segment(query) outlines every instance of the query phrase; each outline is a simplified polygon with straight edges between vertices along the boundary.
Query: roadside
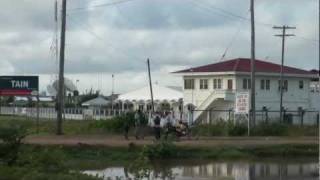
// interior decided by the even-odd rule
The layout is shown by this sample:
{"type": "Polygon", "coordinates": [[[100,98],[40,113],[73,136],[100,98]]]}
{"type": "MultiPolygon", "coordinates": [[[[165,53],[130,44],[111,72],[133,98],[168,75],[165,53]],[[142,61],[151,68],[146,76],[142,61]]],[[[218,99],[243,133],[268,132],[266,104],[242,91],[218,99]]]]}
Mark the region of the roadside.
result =
{"type": "MultiPolygon", "coordinates": [[[[318,137],[198,137],[196,138],[192,138],[189,140],[184,138],[179,141],[174,143],[178,146],[197,147],[221,147],[225,146],[244,147],[257,147],[262,146],[285,145],[318,145],[318,137]]],[[[75,146],[81,144],[85,145],[98,146],[122,147],[126,147],[131,144],[140,145],[151,145],[155,142],[153,137],[147,137],[143,140],[135,140],[132,136],[130,140],[125,140],[122,136],[112,135],[64,135],[60,136],[50,135],[33,135],[28,137],[23,141],[27,144],[44,145],[60,145],[75,146]]]]}

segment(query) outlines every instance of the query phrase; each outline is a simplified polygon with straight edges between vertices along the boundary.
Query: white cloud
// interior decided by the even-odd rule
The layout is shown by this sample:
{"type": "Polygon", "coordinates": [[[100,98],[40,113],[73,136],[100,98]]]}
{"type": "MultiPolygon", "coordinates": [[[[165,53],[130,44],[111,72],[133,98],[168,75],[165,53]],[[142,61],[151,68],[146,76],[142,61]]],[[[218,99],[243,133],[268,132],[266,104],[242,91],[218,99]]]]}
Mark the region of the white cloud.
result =
{"type": "MultiPolygon", "coordinates": [[[[201,0],[197,1],[187,0],[137,0],[115,6],[103,7],[88,11],[72,11],[71,9],[90,6],[90,0],[73,0],[68,2],[68,14],[66,60],[65,68],[67,77],[81,80],[78,84],[81,91],[92,88],[101,90],[106,94],[111,93],[111,73],[116,74],[116,92],[125,92],[147,84],[146,59],[151,58],[153,81],[165,85],[182,85],[180,78],[172,75],[170,72],[192,66],[196,66],[214,62],[219,60],[227,47],[230,46],[225,59],[237,57],[250,57],[250,29],[249,22],[235,17],[234,15],[247,16],[249,6],[247,0],[201,0]],[[227,14],[220,9],[230,11],[233,15],[227,14]]],[[[53,0],[1,0],[0,5],[1,9],[0,16],[1,25],[0,50],[1,56],[0,67],[1,74],[41,74],[41,88],[44,89],[57,71],[57,61],[53,58],[50,49],[54,36],[53,7],[53,0]]],[[[308,39],[317,39],[317,2],[313,0],[268,0],[264,1],[256,1],[257,58],[263,59],[267,58],[271,61],[279,63],[281,49],[281,40],[272,35],[279,33],[264,23],[279,25],[286,24],[298,27],[292,32],[298,35],[287,40],[286,64],[307,69],[317,68],[317,43],[308,39]]],[[[109,1],[100,0],[93,3],[98,4],[109,1]]]]}

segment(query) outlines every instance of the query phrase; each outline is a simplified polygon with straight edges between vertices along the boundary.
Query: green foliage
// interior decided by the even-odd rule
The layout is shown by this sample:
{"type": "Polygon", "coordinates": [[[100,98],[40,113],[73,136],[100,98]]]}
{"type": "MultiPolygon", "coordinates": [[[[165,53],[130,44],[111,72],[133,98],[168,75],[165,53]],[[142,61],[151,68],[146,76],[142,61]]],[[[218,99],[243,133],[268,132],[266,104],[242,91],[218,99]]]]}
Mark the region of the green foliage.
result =
{"type": "Polygon", "coordinates": [[[121,133],[123,132],[125,127],[127,126],[129,127],[133,127],[134,125],[134,114],[132,113],[127,113],[127,114],[115,117],[115,118],[110,119],[106,120],[102,120],[93,122],[90,126],[93,128],[101,129],[106,132],[113,133],[121,133]]]}
{"type": "MultiPolygon", "coordinates": [[[[276,123],[260,123],[254,127],[252,127],[251,132],[251,136],[318,136],[318,126],[305,126],[301,127],[301,126],[292,125],[276,123]]],[[[192,128],[192,134],[198,136],[247,136],[247,123],[234,124],[233,122],[220,121],[215,124],[198,125],[192,128]]]]}
{"type": "Polygon", "coordinates": [[[228,135],[231,136],[242,136],[247,135],[248,129],[247,124],[242,123],[238,124],[234,124],[233,122],[228,122],[228,135]]]}
{"type": "Polygon", "coordinates": [[[56,149],[36,147],[34,148],[25,148],[22,141],[28,133],[28,123],[23,123],[22,120],[19,124],[13,121],[6,124],[1,124],[0,129],[0,138],[1,142],[0,149],[0,180],[53,180],[57,179],[62,180],[98,180],[99,178],[81,174],[80,172],[76,171],[72,171],[64,164],[67,160],[65,154],[62,150],[58,148],[56,149]]]}
{"type": "Polygon", "coordinates": [[[0,126],[0,139],[2,143],[0,147],[0,160],[10,166],[15,164],[18,158],[20,148],[23,140],[27,134],[27,125],[22,123],[20,124],[12,122],[8,123],[8,124],[0,126]]]}
{"type": "Polygon", "coordinates": [[[14,167],[0,166],[0,180],[103,180],[100,178],[83,174],[76,172],[63,173],[61,172],[54,173],[41,171],[27,167],[14,167]]]}
{"type": "Polygon", "coordinates": [[[191,130],[193,135],[202,136],[241,136],[246,135],[247,131],[247,126],[244,124],[234,124],[233,122],[229,121],[226,122],[226,121],[221,120],[214,124],[199,125],[192,128],[192,130],[191,130]]]}
{"type": "Polygon", "coordinates": [[[129,166],[128,168],[129,172],[133,174],[136,180],[137,179],[141,179],[150,177],[150,176],[152,169],[151,163],[148,157],[147,157],[142,154],[140,154],[129,166]]]}
{"type": "Polygon", "coordinates": [[[251,131],[251,134],[254,136],[284,136],[288,134],[288,125],[286,125],[278,123],[269,123],[271,124],[264,123],[260,123],[260,124],[255,126],[251,131]]]}
{"type": "Polygon", "coordinates": [[[66,156],[61,149],[52,149],[44,148],[46,149],[41,149],[37,154],[31,153],[30,152],[29,161],[30,165],[34,168],[39,170],[40,172],[44,172],[57,173],[62,172],[67,173],[67,168],[64,163],[67,159],[66,156]]]}
{"type": "Polygon", "coordinates": [[[154,144],[156,145],[147,145],[143,147],[142,152],[143,156],[147,157],[151,159],[164,159],[169,158],[176,157],[177,153],[177,148],[172,142],[168,141],[159,141],[161,142],[154,144]]]}

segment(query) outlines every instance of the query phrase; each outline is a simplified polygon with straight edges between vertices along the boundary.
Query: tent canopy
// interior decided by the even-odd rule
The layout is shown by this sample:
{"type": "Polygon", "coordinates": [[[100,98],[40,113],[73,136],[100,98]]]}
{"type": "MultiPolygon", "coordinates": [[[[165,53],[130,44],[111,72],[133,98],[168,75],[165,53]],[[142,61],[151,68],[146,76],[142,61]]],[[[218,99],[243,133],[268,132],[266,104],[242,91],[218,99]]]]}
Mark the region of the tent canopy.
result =
{"type": "MultiPolygon", "coordinates": [[[[175,90],[171,88],[161,86],[157,84],[154,84],[153,87],[153,93],[154,101],[166,101],[170,102],[173,101],[177,102],[181,99],[183,98],[183,94],[181,91],[175,90]]],[[[145,86],[145,87],[123,94],[119,96],[118,100],[123,101],[142,101],[146,102],[151,100],[150,86],[145,86]]]]}
{"type": "Polygon", "coordinates": [[[102,97],[100,95],[99,97],[92,99],[88,101],[82,103],[82,106],[105,106],[110,104],[110,102],[102,97]]]}

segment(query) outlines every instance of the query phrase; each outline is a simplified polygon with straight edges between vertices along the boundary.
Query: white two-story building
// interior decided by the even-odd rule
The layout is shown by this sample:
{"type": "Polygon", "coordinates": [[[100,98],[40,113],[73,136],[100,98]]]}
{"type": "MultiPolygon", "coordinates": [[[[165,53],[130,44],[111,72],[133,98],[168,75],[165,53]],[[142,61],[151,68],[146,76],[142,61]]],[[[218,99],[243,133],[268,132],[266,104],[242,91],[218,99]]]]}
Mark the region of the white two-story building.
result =
{"type": "MultiPolygon", "coordinates": [[[[239,58],[221,62],[174,72],[174,74],[182,76],[184,81],[183,96],[184,106],[189,108],[193,106],[195,110],[193,116],[193,121],[201,120],[202,121],[212,121],[218,119],[230,119],[230,110],[234,109],[235,93],[238,92],[250,91],[251,81],[250,76],[251,72],[250,63],[250,59],[243,58],[239,58]]],[[[319,93],[312,93],[310,89],[311,82],[317,75],[313,72],[286,66],[283,67],[284,76],[284,84],[283,107],[288,112],[293,111],[297,111],[302,109],[306,111],[315,111],[319,107],[315,107],[311,100],[317,98],[320,100],[319,93]]],[[[279,117],[279,113],[274,112],[280,110],[280,65],[260,60],[255,60],[256,70],[256,109],[260,111],[266,110],[273,113],[269,115],[274,118],[279,117]]],[[[256,118],[259,119],[259,113],[256,118]]]]}

